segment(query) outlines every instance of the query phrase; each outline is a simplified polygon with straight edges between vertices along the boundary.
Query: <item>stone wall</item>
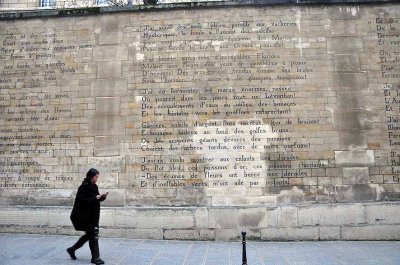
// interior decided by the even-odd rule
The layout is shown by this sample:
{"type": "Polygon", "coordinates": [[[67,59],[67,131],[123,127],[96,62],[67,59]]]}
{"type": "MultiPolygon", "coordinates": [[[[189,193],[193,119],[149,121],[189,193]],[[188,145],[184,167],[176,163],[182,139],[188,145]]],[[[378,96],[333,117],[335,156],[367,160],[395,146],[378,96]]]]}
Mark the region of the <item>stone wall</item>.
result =
{"type": "Polygon", "coordinates": [[[111,192],[104,206],[102,220],[105,234],[149,238],[184,239],[236,239],[245,228],[252,238],[266,240],[399,239],[400,104],[400,7],[397,3],[376,5],[229,6],[225,8],[163,9],[153,12],[115,12],[85,16],[46,16],[28,19],[2,19],[0,29],[0,139],[0,217],[1,231],[74,233],[68,218],[77,188],[90,166],[100,170],[99,188],[111,192]]]}
{"type": "MultiPolygon", "coordinates": [[[[108,237],[186,240],[241,240],[241,231],[247,231],[247,239],[252,240],[283,241],[316,240],[398,240],[400,236],[400,227],[398,215],[400,208],[398,203],[358,203],[352,204],[297,205],[270,207],[266,206],[244,207],[125,207],[118,208],[112,207],[103,207],[101,221],[101,237],[108,237]]],[[[2,232],[61,234],[81,234],[72,230],[69,218],[70,208],[62,207],[2,207],[0,218],[2,232]]]]}

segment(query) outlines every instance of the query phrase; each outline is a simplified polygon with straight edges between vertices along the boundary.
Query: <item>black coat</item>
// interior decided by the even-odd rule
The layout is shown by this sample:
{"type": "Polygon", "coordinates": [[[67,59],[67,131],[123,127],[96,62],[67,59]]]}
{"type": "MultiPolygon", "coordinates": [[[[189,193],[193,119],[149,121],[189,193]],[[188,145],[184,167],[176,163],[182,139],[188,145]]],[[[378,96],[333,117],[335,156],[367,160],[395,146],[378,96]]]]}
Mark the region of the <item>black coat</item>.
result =
{"type": "Polygon", "coordinates": [[[89,181],[85,179],[82,183],[78,189],[73,208],[71,214],[70,218],[76,230],[85,231],[91,230],[94,227],[98,227],[99,223],[100,213],[100,202],[105,200],[105,197],[101,197],[100,199],[96,199],[96,197],[99,193],[97,185],[93,184],[89,181]]]}

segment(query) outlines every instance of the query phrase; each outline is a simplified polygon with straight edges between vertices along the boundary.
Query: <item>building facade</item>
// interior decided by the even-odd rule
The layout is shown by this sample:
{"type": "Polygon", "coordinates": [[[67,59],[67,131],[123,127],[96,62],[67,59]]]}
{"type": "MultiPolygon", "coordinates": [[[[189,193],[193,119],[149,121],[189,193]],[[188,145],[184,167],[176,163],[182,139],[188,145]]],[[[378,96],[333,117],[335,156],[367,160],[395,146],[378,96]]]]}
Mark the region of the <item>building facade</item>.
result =
{"type": "Polygon", "coordinates": [[[0,209],[0,232],[74,233],[69,217],[76,191],[90,167],[100,170],[99,189],[110,193],[103,205],[101,221],[103,235],[162,239],[229,240],[239,238],[241,230],[247,230],[249,238],[265,240],[398,240],[400,236],[400,114],[400,56],[398,52],[400,41],[400,5],[394,1],[306,4],[264,1],[238,4],[233,2],[160,4],[156,6],[135,6],[67,9],[61,8],[28,11],[2,10],[0,24],[0,209]]]}

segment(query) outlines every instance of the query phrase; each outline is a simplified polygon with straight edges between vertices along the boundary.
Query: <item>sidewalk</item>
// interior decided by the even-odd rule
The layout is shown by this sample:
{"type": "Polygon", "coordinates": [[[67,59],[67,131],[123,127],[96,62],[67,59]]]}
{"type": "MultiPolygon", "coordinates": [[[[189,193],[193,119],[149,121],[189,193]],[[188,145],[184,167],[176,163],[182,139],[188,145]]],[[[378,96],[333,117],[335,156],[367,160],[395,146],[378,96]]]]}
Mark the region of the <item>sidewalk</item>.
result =
{"type": "MultiPolygon", "coordinates": [[[[353,242],[345,241],[323,241],[321,242],[247,242],[247,260],[249,265],[265,265],[269,264],[284,265],[294,264],[299,265],[331,265],[388,265],[400,264],[400,242],[394,241],[363,241],[353,242]]],[[[111,238],[100,238],[100,248],[101,258],[109,265],[242,265],[242,242],[211,242],[143,240],[111,238]]],[[[0,234],[0,265],[75,265],[90,264],[90,254],[88,244],[76,252],[78,260],[71,260],[65,250],[76,241],[79,237],[66,236],[19,234],[0,234]]]]}

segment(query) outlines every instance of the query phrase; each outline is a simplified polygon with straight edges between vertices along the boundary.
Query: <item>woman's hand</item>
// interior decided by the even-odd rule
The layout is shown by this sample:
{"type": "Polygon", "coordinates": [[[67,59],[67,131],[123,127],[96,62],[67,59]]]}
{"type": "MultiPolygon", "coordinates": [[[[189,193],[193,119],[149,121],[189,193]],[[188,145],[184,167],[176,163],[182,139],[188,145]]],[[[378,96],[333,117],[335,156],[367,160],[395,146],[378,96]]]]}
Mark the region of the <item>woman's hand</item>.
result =
{"type": "Polygon", "coordinates": [[[98,199],[98,200],[102,198],[106,198],[109,192],[107,192],[100,195],[98,195],[97,194],[96,199],[98,199]]]}

